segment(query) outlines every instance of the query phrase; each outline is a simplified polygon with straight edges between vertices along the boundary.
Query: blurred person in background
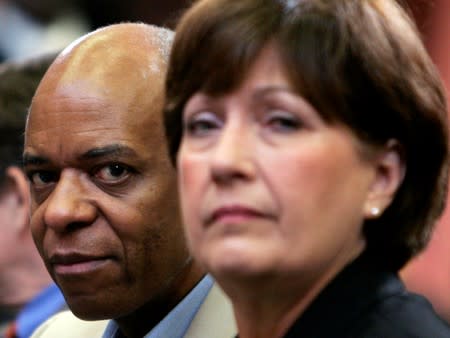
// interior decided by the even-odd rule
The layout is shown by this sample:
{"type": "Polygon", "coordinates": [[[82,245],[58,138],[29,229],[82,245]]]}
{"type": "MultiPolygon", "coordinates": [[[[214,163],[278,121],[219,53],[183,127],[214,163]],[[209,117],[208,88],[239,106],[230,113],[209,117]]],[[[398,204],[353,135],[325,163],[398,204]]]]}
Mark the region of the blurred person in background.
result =
{"type": "Polygon", "coordinates": [[[20,0],[0,0],[0,60],[18,60],[60,50],[70,42],[88,31],[90,27],[88,21],[79,5],[77,0],[66,0],[62,1],[48,0],[38,0],[34,1],[20,0]]]}
{"type": "Polygon", "coordinates": [[[168,27],[173,27],[178,14],[190,2],[186,0],[155,0],[150,3],[145,0],[69,0],[65,1],[55,0],[0,0],[0,59],[19,59],[51,50],[60,49],[82,34],[107,25],[122,22],[138,21],[168,27]]]}
{"type": "Polygon", "coordinates": [[[2,230],[0,237],[0,337],[10,337],[24,338],[29,337],[35,328],[50,316],[66,307],[62,294],[53,282],[44,265],[34,244],[29,227],[30,194],[27,179],[21,167],[21,157],[23,150],[23,136],[26,115],[33,94],[39,82],[55,55],[46,55],[20,63],[7,63],[0,66],[0,226],[2,230]]]}

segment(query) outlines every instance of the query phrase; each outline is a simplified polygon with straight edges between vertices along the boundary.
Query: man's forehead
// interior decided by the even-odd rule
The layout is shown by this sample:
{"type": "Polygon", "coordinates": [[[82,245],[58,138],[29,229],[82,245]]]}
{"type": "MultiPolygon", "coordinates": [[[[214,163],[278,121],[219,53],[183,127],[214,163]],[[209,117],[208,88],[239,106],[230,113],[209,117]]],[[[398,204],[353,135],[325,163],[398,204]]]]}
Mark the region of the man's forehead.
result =
{"type": "Polygon", "coordinates": [[[107,148],[114,144],[119,144],[141,154],[146,157],[155,155],[165,142],[163,132],[161,116],[149,108],[145,110],[140,106],[111,104],[108,100],[98,100],[94,95],[93,99],[66,96],[62,96],[57,100],[51,100],[42,95],[42,105],[39,101],[34,105],[26,128],[25,139],[25,150],[34,154],[43,154],[48,157],[53,157],[59,160],[78,158],[83,153],[102,148],[107,148]]]}
{"type": "Polygon", "coordinates": [[[113,124],[122,119],[117,116],[119,110],[115,111],[115,107],[109,104],[107,100],[100,100],[94,93],[87,91],[84,95],[76,90],[62,90],[58,94],[54,91],[42,92],[36,96],[31,106],[25,132],[26,138],[37,133],[46,133],[50,135],[54,132],[59,130],[63,130],[67,132],[72,130],[85,129],[89,130],[96,126],[102,125],[106,127],[113,124]]]}
{"type": "Polygon", "coordinates": [[[98,111],[107,119],[114,119],[118,118],[128,120],[136,121],[138,119],[144,120],[157,118],[161,113],[163,101],[163,78],[149,79],[144,79],[139,71],[139,66],[135,64],[134,68],[129,69],[129,75],[123,76],[104,69],[87,73],[78,73],[76,68],[72,70],[67,67],[58,78],[54,76],[44,80],[36,93],[31,106],[30,119],[37,113],[41,115],[51,115],[56,112],[61,112],[60,117],[69,112],[78,112],[78,114],[87,114],[92,111],[98,111]]]}
{"type": "Polygon", "coordinates": [[[161,120],[163,98],[162,85],[157,89],[154,85],[152,90],[147,86],[142,84],[135,86],[126,82],[115,83],[101,81],[98,85],[89,78],[81,77],[70,81],[61,81],[55,86],[43,86],[36,94],[31,105],[29,117],[29,126],[33,120],[39,120],[56,119],[66,124],[70,120],[86,119],[104,123],[124,123],[132,125],[138,122],[139,126],[149,120],[154,124],[161,120]]]}
{"type": "Polygon", "coordinates": [[[61,166],[79,165],[100,159],[119,160],[117,161],[154,162],[162,153],[162,137],[155,137],[153,128],[145,133],[143,129],[127,128],[122,125],[108,125],[104,123],[95,123],[95,121],[85,121],[81,124],[69,121],[61,128],[51,125],[49,130],[36,130],[31,128],[25,139],[24,160],[31,163],[50,164],[61,166]],[[39,161],[35,161],[36,157],[39,161]]]}

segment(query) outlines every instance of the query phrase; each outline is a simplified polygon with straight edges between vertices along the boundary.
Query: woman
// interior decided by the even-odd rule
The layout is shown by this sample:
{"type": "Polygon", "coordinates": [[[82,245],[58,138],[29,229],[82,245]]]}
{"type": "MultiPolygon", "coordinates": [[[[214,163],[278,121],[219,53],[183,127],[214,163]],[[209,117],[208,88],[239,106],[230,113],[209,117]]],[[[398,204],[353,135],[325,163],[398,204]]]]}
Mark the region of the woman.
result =
{"type": "Polygon", "coordinates": [[[425,246],[434,223],[442,211],[446,194],[448,139],[446,107],[443,87],[410,19],[393,0],[238,0],[199,0],[183,17],[178,26],[167,77],[166,128],[172,158],[177,164],[182,207],[188,243],[194,255],[217,280],[232,301],[240,337],[450,337],[450,330],[423,298],[408,293],[396,275],[398,270],[425,246]]]}

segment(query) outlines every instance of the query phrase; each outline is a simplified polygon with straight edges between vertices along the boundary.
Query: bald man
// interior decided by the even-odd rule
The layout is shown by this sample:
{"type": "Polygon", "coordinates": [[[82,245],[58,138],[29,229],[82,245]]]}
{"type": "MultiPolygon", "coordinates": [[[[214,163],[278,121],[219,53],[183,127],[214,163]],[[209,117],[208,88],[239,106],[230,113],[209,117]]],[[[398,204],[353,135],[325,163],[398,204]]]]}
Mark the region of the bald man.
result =
{"type": "Polygon", "coordinates": [[[100,29],[76,41],[62,52],[51,66],[38,87],[32,102],[25,133],[24,168],[30,181],[31,199],[31,229],[35,243],[52,278],[61,289],[73,314],[84,320],[110,320],[97,322],[79,321],[68,312],[53,318],[35,333],[35,337],[163,337],[167,338],[186,337],[230,338],[236,333],[229,303],[192,259],[186,246],[179,215],[175,173],[167,154],[162,124],[163,86],[172,35],[172,31],[143,24],[119,24],[100,29]]]}

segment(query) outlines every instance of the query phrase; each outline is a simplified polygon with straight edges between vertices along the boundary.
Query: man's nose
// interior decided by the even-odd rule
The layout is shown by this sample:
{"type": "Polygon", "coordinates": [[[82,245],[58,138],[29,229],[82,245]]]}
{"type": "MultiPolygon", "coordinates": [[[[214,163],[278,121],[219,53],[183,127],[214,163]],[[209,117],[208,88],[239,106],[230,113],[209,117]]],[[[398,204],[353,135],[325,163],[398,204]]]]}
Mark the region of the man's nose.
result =
{"type": "Polygon", "coordinates": [[[224,128],[213,149],[211,168],[212,179],[219,184],[228,184],[237,180],[249,180],[254,176],[255,172],[254,155],[255,151],[254,147],[253,136],[250,130],[244,126],[240,125],[231,125],[224,128]]]}
{"type": "Polygon", "coordinates": [[[80,227],[89,225],[93,223],[97,214],[97,209],[92,200],[91,200],[80,173],[75,170],[64,170],[61,174],[56,186],[48,198],[44,216],[45,225],[57,232],[70,231],[70,228],[80,227]]]}

